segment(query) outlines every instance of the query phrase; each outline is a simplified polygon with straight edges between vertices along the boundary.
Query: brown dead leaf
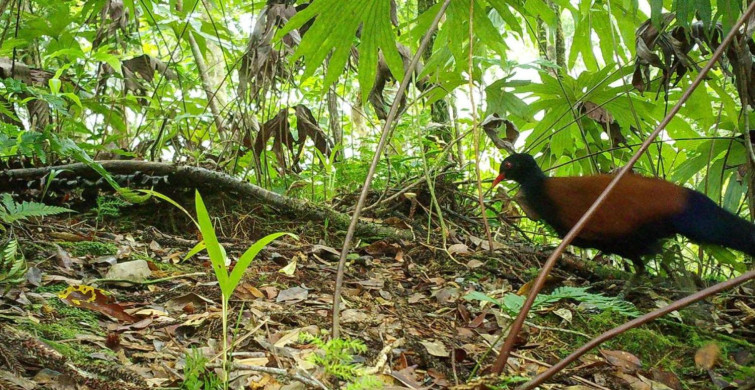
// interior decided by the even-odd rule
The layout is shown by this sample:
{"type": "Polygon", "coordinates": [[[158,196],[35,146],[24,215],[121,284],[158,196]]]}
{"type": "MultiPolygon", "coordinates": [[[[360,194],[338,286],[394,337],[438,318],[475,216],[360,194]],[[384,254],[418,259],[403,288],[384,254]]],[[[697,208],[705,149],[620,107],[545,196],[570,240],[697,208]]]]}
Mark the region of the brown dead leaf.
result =
{"type": "Polygon", "coordinates": [[[448,251],[449,255],[462,254],[467,254],[469,253],[469,249],[467,245],[462,243],[458,243],[460,244],[454,244],[448,247],[447,251],[448,251]]]}
{"type": "Polygon", "coordinates": [[[396,255],[401,248],[398,244],[389,243],[384,240],[374,242],[363,249],[369,255],[377,257],[381,256],[392,257],[396,255]]]}
{"type": "Polygon", "coordinates": [[[429,354],[433,356],[442,357],[449,357],[450,355],[444,344],[442,342],[435,340],[426,340],[420,342],[426,349],[429,354]]]}
{"type": "Polygon", "coordinates": [[[276,297],[278,295],[278,291],[279,291],[276,287],[272,286],[265,286],[260,288],[260,291],[262,291],[268,299],[272,299],[276,297]]]}
{"type": "Polygon", "coordinates": [[[694,358],[695,364],[698,368],[709,370],[713,368],[719,360],[721,352],[720,348],[717,344],[710,342],[712,343],[707,344],[696,351],[694,358]]]}
{"type": "Polygon", "coordinates": [[[398,370],[392,370],[391,374],[393,378],[397,380],[410,388],[415,389],[420,389],[424,388],[423,384],[419,381],[415,372],[417,365],[407,366],[402,369],[398,370]]]}
{"type": "Polygon", "coordinates": [[[121,321],[129,323],[137,322],[137,318],[124,311],[124,307],[114,302],[112,298],[104,291],[90,286],[81,285],[77,286],[70,286],[57,295],[63,301],[72,306],[96,311],[121,321]]]}
{"type": "Polygon", "coordinates": [[[265,298],[265,294],[254,286],[248,283],[244,283],[238,287],[234,292],[234,296],[244,300],[249,300],[261,298],[265,298]]]}
{"type": "Polygon", "coordinates": [[[86,236],[65,232],[49,232],[49,236],[60,241],[77,242],[90,240],[86,236]]]}
{"type": "Polygon", "coordinates": [[[72,260],[68,252],[58,245],[54,244],[56,250],[56,254],[55,256],[58,261],[58,263],[62,268],[67,270],[71,268],[72,264],[72,260]]]}
{"type": "Polygon", "coordinates": [[[653,380],[662,383],[670,388],[674,390],[682,390],[682,385],[680,379],[672,372],[659,369],[653,369],[651,372],[653,380]]]}
{"type": "MultiPolygon", "coordinates": [[[[533,285],[535,280],[534,279],[525,283],[516,293],[518,295],[523,296],[528,295],[533,285]]],[[[549,275],[550,276],[547,276],[545,281],[544,286],[548,286],[555,282],[557,282],[559,279],[549,275]]]]}
{"type": "Polygon", "coordinates": [[[308,296],[308,290],[298,286],[281,291],[277,297],[276,302],[280,303],[283,302],[291,303],[296,302],[300,302],[306,300],[308,296]]]}
{"type": "Polygon", "coordinates": [[[370,315],[362,311],[355,309],[345,309],[341,314],[341,320],[344,324],[351,323],[367,323],[370,319],[370,315]]]}
{"type": "Polygon", "coordinates": [[[447,287],[439,289],[434,293],[435,297],[440,304],[444,305],[453,304],[458,299],[460,294],[458,289],[454,287],[447,287]]]}
{"type": "Polygon", "coordinates": [[[184,295],[173,298],[169,300],[165,303],[165,308],[170,312],[176,313],[184,311],[187,305],[192,305],[195,309],[199,307],[204,307],[208,305],[212,305],[215,303],[211,300],[194,293],[189,293],[184,295]]]}
{"type": "Polygon", "coordinates": [[[366,289],[371,289],[375,290],[383,288],[385,284],[385,281],[380,279],[372,278],[368,280],[366,280],[358,281],[357,283],[366,289]]]}
{"type": "Polygon", "coordinates": [[[663,384],[649,379],[641,375],[635,376],[625,373],[620,372],[615,375],[627,382],[632,390],[673,390],[667,386],[663,384]]]}
{"type": "Polygon", "coordinates": [[[417,303],[426,298],[423,294],[419,293],[413,293],[407,300],[407,302],[411,304],[417,303]]]}
{"type": "Polygon", "coordinates": [[[397,217],[388,217],[383,221],[386,225],[399,229],[409,229],[412,227],[411,226],[401,219],[397,217]]]}
{"type": "Polygon", "coordinates": [[[467,262],[467,267],[469,267],[471,269],[475,269],[480,267],[484,265],[485,264],[481,261],[474,259],[467,262]]]}
{"type": "Polygon", "coordinates": [[[510,153],[514,153],[514,142],[519,138],[519,131],[515,124],[509,120],[501,118],[497,113],[494,113],[484,119],[480,124],[485,132],[498,149],[506,150],[510,153]],[[498,130],[502,125],[505,126],[505,138],[502,140],[498,133],[498,130]]]}
{"type": "Polygon", "coordinates": [[[601,349],[599,352],[611,365],[626,373],[634,373],[642,367],[642,364],[639,358],[632,354],[624,351],[614,350],[605,350],[601,349]]]}

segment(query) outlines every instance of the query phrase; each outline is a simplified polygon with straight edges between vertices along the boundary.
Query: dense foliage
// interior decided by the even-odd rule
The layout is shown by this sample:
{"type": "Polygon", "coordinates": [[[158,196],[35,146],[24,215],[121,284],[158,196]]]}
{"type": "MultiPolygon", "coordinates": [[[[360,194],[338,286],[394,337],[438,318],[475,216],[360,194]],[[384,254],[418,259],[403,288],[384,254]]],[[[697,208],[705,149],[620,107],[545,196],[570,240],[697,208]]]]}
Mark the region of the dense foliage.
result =
{"type": "MultiPolygon", "coordinates": [[[[0,0],[0,156],[10,166],[18,161],[48,163],[64,159],[135,158],[210,165],[279,192],[323,202],[361,187],[394,91],[394,79],[415,78],[387,152],[378,169],[376,187],[381,190],[424,175],[434,178],[449,161],[458,169],[449,178],[463,184],[475,178],[472,128],[492,113],[509,120],[519,130],[506,134],[516,149],[538,154],[540,163],[557,175],[576,175],[611,170],[622,165],[676,101],[746,5],[740,0],[695,1],[513,0],[451,1],[419,71],[408,73],[406,67],[441,6],[432,1],[316,0],[310,3],[275,1],[90,0],[86,1],[0,0]]],[[[639,162],[635,170],[697,188],[728,209],[747,214],[751,200],[746,196],[752,166],[742,132],[750,118],[742,114],[738,80],[748,80],[749,71],[737,67],[740,52],[728,56],[686,103],[659,140],[639,162]]],[[[494,175],[501,153],[484,137],[480,168],[485,179],[494,175]]],[[[718,260],[734,258],[732,254],[717,249],[718,260]]],[[[688,251],[687,257],[698,258],[698,251],[688,251]]],[[[472,193],[473,186],[458,186],[472,193]]]]}

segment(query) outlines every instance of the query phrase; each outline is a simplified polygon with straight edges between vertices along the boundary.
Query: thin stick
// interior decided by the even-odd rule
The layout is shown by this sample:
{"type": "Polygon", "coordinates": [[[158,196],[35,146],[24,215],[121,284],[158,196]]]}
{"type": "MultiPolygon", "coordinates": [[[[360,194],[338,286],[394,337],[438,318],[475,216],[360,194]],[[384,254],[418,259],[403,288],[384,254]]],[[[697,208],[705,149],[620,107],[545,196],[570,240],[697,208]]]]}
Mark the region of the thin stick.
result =
{"type": "Polygon", "coordinates": [[[378,163],[381,157],[382,151],[387,143],[390,130],[397,115],[399,104],[411,79],[411,75],[416,67],[422,54],[427,46],[432,35],[449,5],[451,0],[445,0],[435,17],[405,72],[405,76],[399,87],[388,115],[381,131],[381,137],[379,141],[369,169],[346,235],[338,264],[336,282],[333,300],[333,307],[332,338],[338,338],[340,334],[339,324],[340,310],[340,300],[343,281],[345,262],[361,211],[364,205],[378,163]]]}
{"type": "Polygon", "coordinates": [[[475,163],[474,167],[478,197],[477,199],[480,209],[485,232],[489,247],[489,252],[492,253],[495,248],[488,220],[486,217],[486,209],[484,201],[484,192],[482,188],[482,183],[480,167],[480,135],[477,117],[477,108],[474,101],[473,42],[474,41],[473,22],[474,0],[469,0],[469,44],[468,67],[468,74],[469,80],[468,84],[470,105],[471,106],[473,138],[475,155],[475,163]]]}
{"type": "Polygon", "coordinates": [[[547,277],[561,254],[565,249],[579,233],[621,179],[628,173],[639,158],[644,153],[691,95],[723,53],[736,34],[739,28],[755,9],[755,2],[752,2],[746,11],[732,28],[705,66],[681,97],[656,128],[643,143],[638,150],[607,186],[601,194],[565,237],[546,262],[536,280],[519,314],[511,327],[510,332],[493,367],[493,373],[500,375],[508,359],[517,337],[538,293],[543,286],[547,277]]]}

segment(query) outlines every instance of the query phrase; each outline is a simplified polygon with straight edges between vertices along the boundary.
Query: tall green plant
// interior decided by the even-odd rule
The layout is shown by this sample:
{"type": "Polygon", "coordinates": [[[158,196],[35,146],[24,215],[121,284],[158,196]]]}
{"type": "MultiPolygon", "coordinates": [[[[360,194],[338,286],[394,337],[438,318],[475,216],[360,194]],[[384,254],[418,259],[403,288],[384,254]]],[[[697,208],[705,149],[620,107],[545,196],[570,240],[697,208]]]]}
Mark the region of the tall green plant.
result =
{"type": "Polygon", "coordinates": [[[218,280],[222,295],[223,346],[223,353],[224,381],[227,389],[228,371],[228,304],[233,292],[240,282],[243,275],[258,253],[270,243],[281,236],[288,235],[296,238],[294,234],[280,232],[267,235],[256,242],[240,256],[233,270],[229,273],[226,264],[226,253],[223,247],[219,243],[208,212],[201,196],[197,190],[195,198],[195,202],[198,224],[207,249],[216,278],[218,280]]]}

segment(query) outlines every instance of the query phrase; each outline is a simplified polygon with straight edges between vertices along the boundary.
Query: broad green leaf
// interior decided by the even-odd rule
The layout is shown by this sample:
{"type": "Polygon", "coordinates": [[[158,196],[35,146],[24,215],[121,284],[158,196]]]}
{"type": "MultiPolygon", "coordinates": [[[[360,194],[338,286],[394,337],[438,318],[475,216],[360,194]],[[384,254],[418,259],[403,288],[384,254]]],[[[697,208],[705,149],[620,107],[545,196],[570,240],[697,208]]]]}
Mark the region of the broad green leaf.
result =
{"type": "Polygon", "coordinates": [[[706,28],[710,27],[712,23],[712,17],[711,0],[693,0],[693,8],[697,13],[706,28]]]}
{"type": "Polygon", "coordinates": [[[726,34],[730,31],[736,21],[741,14],[741,0],[717,0],[717,6],[718,16],[720,17],[722,24],[723,33],[726,34]]]}
{"type": "Polygon", "coordinates": [[[396,48],[396,42],[390,22],[390,2],[377,0],[366,3],[366,8],[359,50],[359,62],[358,77],[362,91],[362,97],[365,102],[374,84],[378,57],[378,52],[381,51],[391,72],[398,81],[402,80],[404,76],[403,62],[396,48]]]}
{"type": "Polygon", "coordinates": [[[479,49],[481,45],[486,45],[495,51],[502,58],[507,58],[506,45],[502,38],[502,34],[492,23],[484,9],[475,0],[473,11],[473,24],[475,39],[475,48],[479,49]]]}
{"type": "Polygon", "coordinates": [[[282,236],[287,235],[297,239],[299,238],[295,235],[290,233],[279,232],[277,233],[270,234],[260,239],[256,242],[241,255],[231,273],[228,281],[231,286],[237,286],[246,270],[257,255],[262,249],[273,241],[282,236]]]}
{"type": "MultiPolygon", "coordinates": [[[[608,64],[615,63],[616,58],[614,53],[618,53],[620,58],[624,57],[624,50],[619,50],[621,46],[617,42],[619,35],[612,31],[613,27],[608,12],[604,10],[598,10],[592,12],[592,18],[593,30],[597,32],[599,44],[604,63],[608,64]]],[[[607,66],[604,67],[610,69],[616,68],[614,66],[607,66]]]]}
{"type": "Polygon", "coordinates": [[[541,0],[526,0],[524,7],[531,16],[539,17],[544,21],[550,26],[555,26],[557,21],[558,21],[558,17],[555,12],[545,1],[541,0]]]}
{"type": "Polygon", "coordinates": [[[204,203],[198,190],[195,194],[195,202],[198,224],[210,258],[213,270],[223,293],[223,299],[227,301],[230,297],[235,286],[229,285],[228,280],[229,276],[227,272],[225,263],[226,256],[217,238],[214,227],[212,223],[204,203]]]}
{"type": "Polygon", "coordinates": [[[206,246],[204,241],[199,241],[194,247],[190,249],[184,257],[183,261],[189,260],[188,259],[206,249],[206,246]]]}
{"type": "Polygon", "coordinates": [[[502,20],[504,20],[509,28],[514,32],[521,37],[523,33],[522,30],[521,23],[511,11],[511,5],[505,0],[489,0],[489,2],[499,14],[502,20]]]}
{"type": "Polygon", "coordinates": [[[99,48],[97,52],[92,55],[92,59],[96,61],[106,62],[109,65],[118,73],[122,73],[120,58],[117,56],[109,53],[108,51],[110,48],[106,45],[99,48]]]}
{"type": "MultiPolygon", "coordinates": [[[[705,84],[710,87],[715,91],[718,98],[718,104],[722,105],[724,111],[729,118],[738,118],[738,110],[737,105],[733,98],[732,99],[732,94],[726,92],[723,86],[720,84],[721,80],[719,79],[711,79],[705,84]]],[[[739,130],[739,121],[733,121],[736,130],[739,130]]]]}
{"type": "Polygon", "coordinates": [[[675,11],[676,15],[676,19],[678,24],[683,27],[688,27],[691,19],[694,15],[694,1],[686,0],[674,0],[673,10],[675,11]]]}
{"type": "Polygon", "coordinates": [[[729,179],[723,199],[722,206],[729,211],[736,212],[739,208],[742,199],[746,192],[746,186],[738,179],[736,174],[732,174],[729,179]]]}
{"type": "Polygon", "coordinates": [[[590,1],[585,1],[580,3],[580,15],[579,20],[575,19],[575,30],[572,45],[569,49],[568,65],[570,68],[574,66],[577,57],[581,52],[583,61],[588,70],[596,70],[598,67],[593,50],[593,46],[591,40],[592,31],[590,29],[590,1]]]}
{"type": "Polygon", "coordinates": [[[651,22],[656,28],[660,30],[661,24],[661,20],[663,9],[663,0],[649,0],[651,13],[651,22]]]}

